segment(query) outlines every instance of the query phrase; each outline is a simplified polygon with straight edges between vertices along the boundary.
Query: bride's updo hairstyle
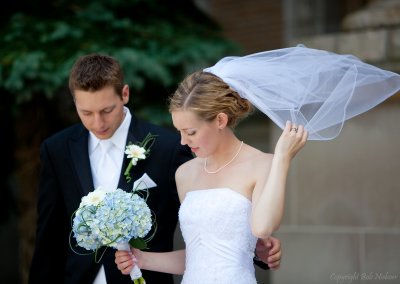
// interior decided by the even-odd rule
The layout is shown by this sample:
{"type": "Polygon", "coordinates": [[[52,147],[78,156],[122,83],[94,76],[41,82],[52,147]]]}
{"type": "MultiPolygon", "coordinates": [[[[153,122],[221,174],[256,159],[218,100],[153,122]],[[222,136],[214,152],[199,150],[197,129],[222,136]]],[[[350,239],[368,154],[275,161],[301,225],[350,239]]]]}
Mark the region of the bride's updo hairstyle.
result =
{"type": "Polygon", "coordinates": [[[254,109],[252,105],[248,100],[241,98],[237,92],[232,89],[222,80],[218,77],[210,73],[201,71],[198,71],[189,75],[182,81],[173,95],[169,99],[169,112],[184,110],[185,111],[193,111],[201,120],[210,121],[214,120],[219,113],[225,113],[228,117],[227,127],[234,128],[240,120],[248,116],[254,109]]]}

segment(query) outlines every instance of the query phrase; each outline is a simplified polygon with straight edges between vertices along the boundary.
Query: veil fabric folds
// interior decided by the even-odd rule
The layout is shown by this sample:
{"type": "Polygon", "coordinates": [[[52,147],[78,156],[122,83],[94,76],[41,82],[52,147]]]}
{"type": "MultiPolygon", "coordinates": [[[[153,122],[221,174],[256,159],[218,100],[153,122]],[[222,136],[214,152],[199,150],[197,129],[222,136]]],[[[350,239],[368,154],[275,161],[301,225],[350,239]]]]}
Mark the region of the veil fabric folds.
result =
{"type": "Polygon", "coordinates": [[[265,114],[276,124],[283,129],[287,120],[304,125],[309,132],[309,140],[330,140],[338,136],[346,120],[369,110],[393,95],[400,90],[400,75],[363,62],[355,56],[347,54],[342,55],[327,51],[308,48],[299,44],[299,46],[261,52],[240,57],[232,56],[223,58],[214,65],[203,70],[219,77],[242,97],[247,99],[257,108],[265,114]]]}

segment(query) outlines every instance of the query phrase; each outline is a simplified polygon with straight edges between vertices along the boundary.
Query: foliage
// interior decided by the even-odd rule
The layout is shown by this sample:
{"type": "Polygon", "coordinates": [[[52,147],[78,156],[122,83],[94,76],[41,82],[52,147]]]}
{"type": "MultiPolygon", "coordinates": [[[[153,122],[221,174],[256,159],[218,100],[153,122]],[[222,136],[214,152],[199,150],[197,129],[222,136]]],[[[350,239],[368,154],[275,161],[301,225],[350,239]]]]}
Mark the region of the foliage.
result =
{"type": "Polygon", "coordinates": [[[67,89],[68,73],[73,63],[79,55],[93,52],[109,54],[119,59],[124,70],[126,83],[131,87],[136,110],[150,103],[164,105],[166,98],[185,74],[214,63],[221,57],[238,51],[237,46],[222,37],[217,25],[208,18],[190,1],[135,0],[77,1],[55,0],[33,1],[19,0],[8,5],[1,11],[0,44],[0,89],[12,95],[15,106],[31,101],[36,96],[44,96],[48,99],[52,99],[67,89]]]}

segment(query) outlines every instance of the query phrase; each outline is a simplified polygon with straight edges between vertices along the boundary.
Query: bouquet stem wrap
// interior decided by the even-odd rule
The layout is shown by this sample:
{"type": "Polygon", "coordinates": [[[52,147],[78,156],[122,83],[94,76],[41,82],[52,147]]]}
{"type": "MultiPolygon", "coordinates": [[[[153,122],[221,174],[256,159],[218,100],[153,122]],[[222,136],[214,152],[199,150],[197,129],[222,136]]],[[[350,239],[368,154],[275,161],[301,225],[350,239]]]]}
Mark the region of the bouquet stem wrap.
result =
{"type": "MultiPolygon", "coordinates": [[[[135,284],[144,284],[146,283],[142,275],[140,268],[135,264],[133,268],[130,273],[130,276],[134,283],[135,284]]],[[[130,251],[130,247],[128,243],[120,243],[118,244],[117,245],[117,249],[120,250],[130,251]]]]}

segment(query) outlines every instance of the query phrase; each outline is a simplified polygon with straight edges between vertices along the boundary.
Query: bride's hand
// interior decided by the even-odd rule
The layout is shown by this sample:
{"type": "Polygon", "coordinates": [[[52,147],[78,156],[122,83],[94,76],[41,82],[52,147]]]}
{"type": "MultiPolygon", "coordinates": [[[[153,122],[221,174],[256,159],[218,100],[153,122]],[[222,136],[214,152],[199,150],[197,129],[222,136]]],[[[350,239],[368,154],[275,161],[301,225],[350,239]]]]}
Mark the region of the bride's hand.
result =
{"type": "Polygon", "coordinates": [[[308,131],[304,129],[304,125],[295,126],[297,125],[288,121],[279,139],[275,148],[275,155],[278,155],[292,159],[306,143],[308,136],[308,131]]]}
{"type": "Polygon", "coordinates": [[[142,256],[142,252],[139,250],[131,247],[131,251],[121,250],[117,250],[115,253],[115,263],[117,264],[117,268],[121,271],[121,273],[125,275],[129,275],[135,264],[140,268],[142,268],[142,264],[140,260],[142,256]]]}

